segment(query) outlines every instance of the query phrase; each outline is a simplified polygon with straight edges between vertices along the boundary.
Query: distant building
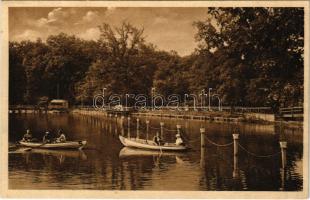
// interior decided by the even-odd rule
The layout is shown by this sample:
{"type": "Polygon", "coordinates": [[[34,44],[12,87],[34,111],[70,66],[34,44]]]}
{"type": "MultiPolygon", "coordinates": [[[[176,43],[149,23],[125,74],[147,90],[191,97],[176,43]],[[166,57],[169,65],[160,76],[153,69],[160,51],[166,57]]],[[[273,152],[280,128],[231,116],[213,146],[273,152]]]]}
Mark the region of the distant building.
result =
{"type": "Polygon", "coordinates": [[[50,101],[48,107],[49,110],[56,110],[63,111],[67,111],[69,107],[69,105],[67,100],[59,99],[54,99],[50,101]]]}

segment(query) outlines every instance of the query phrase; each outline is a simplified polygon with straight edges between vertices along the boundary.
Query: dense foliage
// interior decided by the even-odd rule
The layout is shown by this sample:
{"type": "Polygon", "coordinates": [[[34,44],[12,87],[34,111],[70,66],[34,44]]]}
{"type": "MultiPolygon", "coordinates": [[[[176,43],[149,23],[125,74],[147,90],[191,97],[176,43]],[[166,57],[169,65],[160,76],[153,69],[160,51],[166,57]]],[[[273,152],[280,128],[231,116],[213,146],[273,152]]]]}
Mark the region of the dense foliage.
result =
{"type": "Polygon", "coordinates": [[[100,25],[101,36],[98,41],[87,41],[66,34],[52,35],[44,43],[39,39],[35,42],[27,41],[9,43],[9,90],[10,104],[35,104],[43,97],[68,99],[73,104],[91,104],[93,96],[106,88],[107,94],[150,94],[152,86],[156,88],[156,92],[166,96],[172,94],[178,94],[182,96],[186,93],[198,94],[201,90],[211,88],[220,95],[224,105],[235,106],[270,106],[276,108],[283,106],[301,105],[303,101],[304,59],[304,14],[303,9],[295,8],[208,8],[205,20],[194,22],[194,26],[197,30],[195,37],[198,43],[196,51],[192,55],[181,57],[175,52],[166,52],[157,50],[153,45],[146,42],[143,36],[143,30],[138,29],[124,22],[119,28],[114,28],[107,24],[100,25]]]}

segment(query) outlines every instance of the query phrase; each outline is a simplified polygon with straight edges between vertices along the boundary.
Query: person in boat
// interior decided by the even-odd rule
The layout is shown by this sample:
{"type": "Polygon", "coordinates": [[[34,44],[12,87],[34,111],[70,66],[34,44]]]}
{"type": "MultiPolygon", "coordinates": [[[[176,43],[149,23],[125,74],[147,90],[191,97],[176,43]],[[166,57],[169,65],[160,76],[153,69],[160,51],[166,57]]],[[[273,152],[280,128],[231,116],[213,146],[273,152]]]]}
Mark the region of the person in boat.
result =
{"type": "Polygon", "coordinates": [[[178,146],[184,146],[185,144],[179,132],[178,134],[177,132],[176,136],[176,140],[175,144],[178,146]]]}
{"type": "Polygon", "coordinates": [[[153,138],[153,140],[156,145],[161,145],[162,144],[162,140],[159,135],[157,131],[156,137],[155,135],[153,138]]]}
{"type": "Polygon", "coordinates": [[[58,137],[56,139],[56,143],[59,143],[66,142],[66,137],[64,133],[63,134],[62,130],[59,130],[57,135],[58,137]]]}
{"type": "Polygon", "coordinates": [[[50,132],[48,131],[46,131],[44,136],[43,137],[43,143],[51,143],[52,141],[52,136],[50,132]]]}
{"type": "Polygon", "coordinates": [[[26,132],[26,134],[24,135],[22,140],[28,142],[30,142],[32,139],[32,134],[31,134],[29,129],[27,129],[26,132]]]}

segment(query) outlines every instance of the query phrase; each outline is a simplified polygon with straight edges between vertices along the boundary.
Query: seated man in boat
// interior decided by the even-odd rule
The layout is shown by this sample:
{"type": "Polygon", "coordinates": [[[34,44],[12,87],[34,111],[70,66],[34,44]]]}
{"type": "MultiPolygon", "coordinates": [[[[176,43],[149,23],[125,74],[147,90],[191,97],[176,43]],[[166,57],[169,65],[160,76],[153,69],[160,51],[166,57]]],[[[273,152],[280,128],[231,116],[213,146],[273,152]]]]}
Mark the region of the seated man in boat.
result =
{"type": "Polygon", "coordinates": [[[51,143],[52,141],[52,136],[50,132],[48,131],[46,131],[44,136],[43,137],[43,143],[51,143]]]}
{"type": "Polygon", "coordinates": [[[178,132],[176,135],[176,140],[175,144],[179,146],[184,146],[185,144],[183,141],[183,140],[180,134],[178,132]]]}
{"type": "Polygon", "coordinates": [[[59,130],[57,135],[58,137],[56,139],[56,143],[59,143],[66,142],[66,138],[64,133],[60,130],[59,130]]]}
{"type": "Polygon", "coordinates": [[[159,135],[157,131],[156,137],[155,135],[153,139],[153,140],[156,145],[161,145],[163,141],[162,140],[159,135]]]}
{"type": "Polygon", "coordinates": [[[30,142],[32,139],[32,134],[31,134],[29,129],[27,129],[26,132],[26,134],[24,135],[22,140],[28,142],[30,142]]]}

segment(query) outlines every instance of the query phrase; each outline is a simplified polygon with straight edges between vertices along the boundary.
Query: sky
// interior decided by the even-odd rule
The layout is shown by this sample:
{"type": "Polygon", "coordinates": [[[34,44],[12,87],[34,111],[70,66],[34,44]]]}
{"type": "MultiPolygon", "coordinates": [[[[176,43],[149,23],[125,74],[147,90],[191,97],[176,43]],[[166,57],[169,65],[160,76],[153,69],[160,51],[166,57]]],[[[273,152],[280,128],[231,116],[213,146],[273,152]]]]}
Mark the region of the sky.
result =
{"type": "Polygon", "coordinates": [[[73,34],[81,38],[89,40],[97,40],[100,35],[98,24],[107,23],[113,26],[119,26],[123,21],[128,22],[139,28],[144,28],[144,32],[145,40],[150,43],[156,45],[158,49],[169,51],[173,50],[177,51],[179,55],[183,56],[192,53],[197,46],[194,36],[197,31],[193,24],[194,21],[207,19],[207,8],[121,8],[109,7],[97,8],[93,7],[87,8],[67,8],[54,8],[48,7],[46,8],[17,7],[9,9],[9,37],[10,41],[30,40],[34,41],[39,37],[44,41],[50,35],[62,32],[69,34],[73,34]]]}

